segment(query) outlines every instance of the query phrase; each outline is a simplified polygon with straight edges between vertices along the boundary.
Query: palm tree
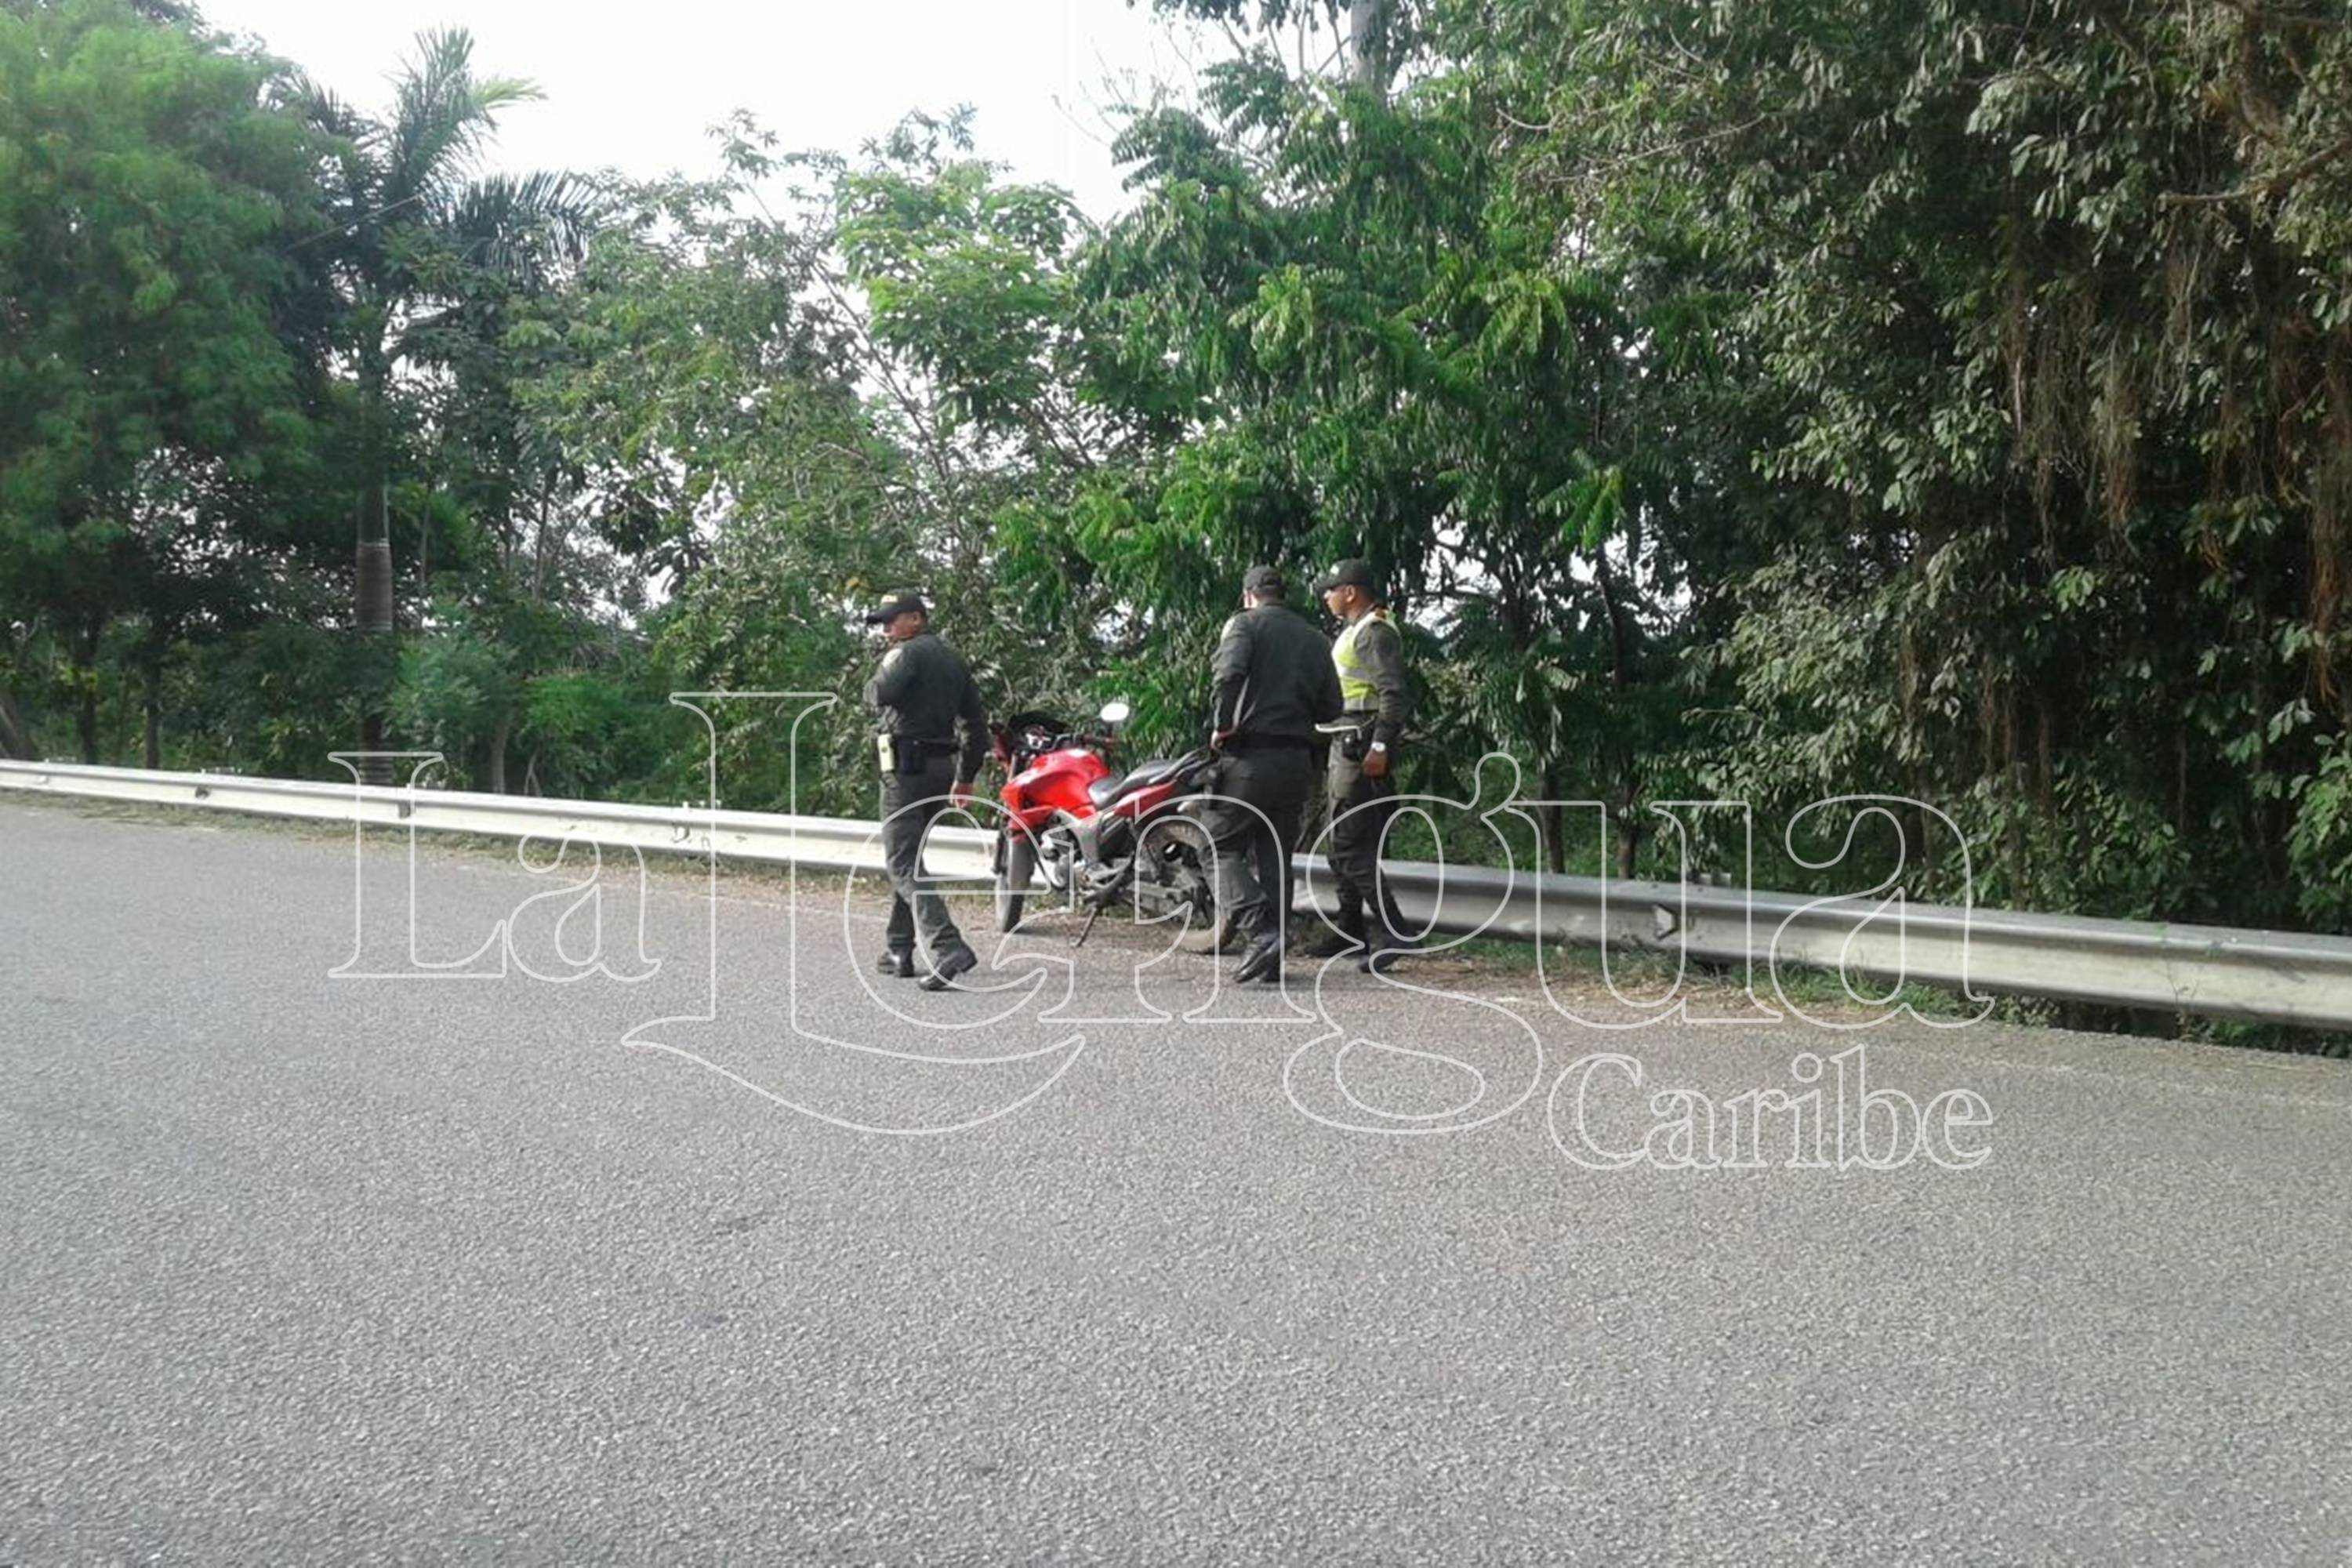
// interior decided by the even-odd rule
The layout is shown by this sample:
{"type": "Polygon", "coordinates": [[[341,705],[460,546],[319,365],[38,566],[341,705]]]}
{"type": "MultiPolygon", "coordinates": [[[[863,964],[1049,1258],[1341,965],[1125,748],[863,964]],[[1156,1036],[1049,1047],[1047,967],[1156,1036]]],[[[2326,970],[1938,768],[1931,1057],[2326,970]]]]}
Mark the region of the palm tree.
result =
{"type": "MultiPolygon", "coordinates": [[[[599,212],[592,187],[568,174],[478,175],[476,167],[502,110],[541,96],[527,79],[476,75],[469,32],[449,29],[423,32],[396,81],[389,118],[365,117],[310,79],[297,77],[289,89],[293,107],[330,137],[334,150],[322,174],[337,224],[319,237],[333,247],[330,267],[344,302],[345,352],[357,383],[359,475],[355,625],[360,637],[388,646],[395,627],[386,492],[393,453],[391,394],[395,372],[435,324],[434,261],[454,258],[528,285],[541,282],[557,263],[578,257],[599,212]]],[[[362,698],[361,749],[383,750],[385,695],[382,680],[371,680],[362,698]]],[[[370,782],[389,782],[388,763],[367,767],[370,782]]]]}

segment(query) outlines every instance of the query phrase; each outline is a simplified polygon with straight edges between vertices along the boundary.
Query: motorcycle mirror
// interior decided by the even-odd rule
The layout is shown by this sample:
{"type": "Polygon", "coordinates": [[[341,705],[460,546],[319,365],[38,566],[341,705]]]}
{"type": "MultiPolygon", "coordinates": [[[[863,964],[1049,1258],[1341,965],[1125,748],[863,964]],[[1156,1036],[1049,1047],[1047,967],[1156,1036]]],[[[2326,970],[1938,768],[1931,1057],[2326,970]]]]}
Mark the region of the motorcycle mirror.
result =
{"type": "Polygon", "coordinates": [[[1099,717],[1105,723],[1115,725],[1127,721],[1132,711],[1131,706],[1125,699],[1114,699],[1101,709],[1099,717]]]}

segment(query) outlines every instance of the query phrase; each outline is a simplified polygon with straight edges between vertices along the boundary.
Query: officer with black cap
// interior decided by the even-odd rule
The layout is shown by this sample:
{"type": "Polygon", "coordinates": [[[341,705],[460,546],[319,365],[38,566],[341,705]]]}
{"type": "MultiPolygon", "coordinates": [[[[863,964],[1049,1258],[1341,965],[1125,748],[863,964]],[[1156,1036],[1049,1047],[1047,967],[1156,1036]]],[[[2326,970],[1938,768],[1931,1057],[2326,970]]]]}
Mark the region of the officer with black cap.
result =
{"type": "Polygon", "coordinates": [[[866,701],[877,714],[884,858],[893,896],[880,971],[907,978],[916,973],[914,948],[918,928],[932,968],[920,983],[925,990],[945,990],[978,963],[939,893],[921,885],[920,848],[929,827],[942,809],[966,804],[990,742],[984,709],[965,661],[929,629],[928,606],[916,591],[892,592],[865,622],[883,626],[889,647],[865,690],[866,701]]]}
{"type": "Polygon", "coordinates": [[[1370,563],[1354,558],[1340,561],[1314,584],[1327,608],[1343,626],[1328,650],[1343,699],[1343,717],[1356,722],[1331,750],[1326,781],[1330,815],[1330,865],[1338,888],[1337,930],[1304,949],[1309,957],[1361,952],[1360,967],[1384,969],[1400,954],[1416,949],[1378,866],[1381,843],[1395,807],[1394,753],[1412,708],[1402,637],[1381,604],[1370,563]],[[1366,931],[1367,909],[1379,924],[1366,931]]]}
{"type": "Polygon", "coordinates": [[[1337,717],[1341,706],[1338,674],[1318,631],[1287,605],[1286,580],[1275,567],[1257,564],[1244,576],[1243,611],[1227,620],[1213,661],[1213,747],[1222,755],[1217,800],[1204,815],[1216,853],[1217,899],[1229,924],[1246,942],[1234,977],[1241,981],[1280,979],[1282,921],[1289,904],[1289,854],[1315,781],[1316,726],[1337,717]]]}

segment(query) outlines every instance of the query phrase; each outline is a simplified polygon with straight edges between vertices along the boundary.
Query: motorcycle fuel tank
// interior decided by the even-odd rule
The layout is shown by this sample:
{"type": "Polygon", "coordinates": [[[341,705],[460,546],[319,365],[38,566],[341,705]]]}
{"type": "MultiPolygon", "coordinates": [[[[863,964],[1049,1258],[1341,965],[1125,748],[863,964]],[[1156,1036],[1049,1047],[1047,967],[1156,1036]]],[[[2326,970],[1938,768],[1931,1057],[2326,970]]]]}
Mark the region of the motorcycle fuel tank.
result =
{"type": "Polygon", "coordinates": [[[1089,784],[1108,774],[1108,767],[1095,752],[1079,746],[1047,752],[1010,782],[1024,806],[1050,808],[1083,815],[1093,809],[1087,792],[1089,784]]]}

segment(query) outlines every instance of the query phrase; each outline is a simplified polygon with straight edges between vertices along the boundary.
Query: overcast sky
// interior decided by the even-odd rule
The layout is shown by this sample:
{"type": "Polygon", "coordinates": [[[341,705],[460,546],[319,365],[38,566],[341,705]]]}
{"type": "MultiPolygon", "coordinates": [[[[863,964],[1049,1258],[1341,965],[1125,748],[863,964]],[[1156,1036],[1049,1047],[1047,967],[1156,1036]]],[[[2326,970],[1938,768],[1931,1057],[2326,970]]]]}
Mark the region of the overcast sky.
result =
{"type": "Polygon", "coordinates": [[[255,35],[362,110],[381,110],[390,99],[386,80],[423,28],[463,25],[474,33],[478,71],[532,79],[547,96],[504,116],[492,162],[512,169],[615,167],[636,176],[716,169],[707,128],[740,106],[781,135],[782,149],[854,146],[889,129],[906,110],[973,104],[981,153],[1012,164],[1021,177],[1061,184],[1097,217],[1123,204],[1107,144],[1105,79],[1191,80],[1194,39],[1120,0],[784,0],[784,4],[676,0],[625,7],[520,0],[199,0],[207,20],[221,29],[255,35]]]}

